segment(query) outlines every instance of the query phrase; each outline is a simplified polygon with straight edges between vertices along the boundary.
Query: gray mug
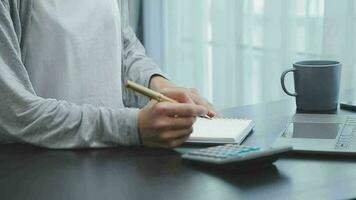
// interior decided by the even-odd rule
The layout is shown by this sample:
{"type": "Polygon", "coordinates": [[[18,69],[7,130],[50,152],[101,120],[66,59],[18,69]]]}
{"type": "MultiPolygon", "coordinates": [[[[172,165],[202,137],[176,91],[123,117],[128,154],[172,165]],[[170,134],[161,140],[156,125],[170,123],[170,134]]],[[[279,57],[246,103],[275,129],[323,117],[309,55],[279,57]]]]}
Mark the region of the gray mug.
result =
{"type": "Polygon", "coordinates": [[[311,60],[309,61],[304,61],[298,62],[293,65],[293,69],[285,70],[281,76],[281,84],[283,89],[285,93],[291,96],[296,97],[297,111],[300,112],[307,112],[316,113],[331,112],[337,110],[338,106],[339,98],[340,83],[341,69],[342,64],[336,61],[318,60],[311,60]],[[290,72],[294,72],[294,79],[295,93],[292,93],[287,90],[285,86],[285,76],[290,72]]]}

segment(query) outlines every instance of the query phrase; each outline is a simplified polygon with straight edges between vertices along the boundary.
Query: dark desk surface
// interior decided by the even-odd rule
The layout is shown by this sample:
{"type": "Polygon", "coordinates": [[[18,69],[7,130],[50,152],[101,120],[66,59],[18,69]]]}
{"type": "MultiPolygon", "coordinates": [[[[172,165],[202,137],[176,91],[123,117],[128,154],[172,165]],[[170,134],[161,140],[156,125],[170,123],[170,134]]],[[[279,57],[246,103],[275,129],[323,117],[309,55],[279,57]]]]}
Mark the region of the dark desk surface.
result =
{"type": "MultiPolygon", "coordinates": [[[[173,150],[158,150],[139,148],[124,148],[97,150],[59,151],[41,149],[26,145],[10,144],[0,146],[0,199],[111,199],[218,199],[303,199],[342,199],[356,197],[356,158],[347,158],[323,156],[302,156],[294,155],[288,158],[283,158],[276,162],[275,166],[258,171],[241,173],[218,170],[208,170],[194,167],[183,163],[178,152],[173,150]]],[[[294,112],[294,104],[290,101],[279,101],[261,105],[247,106],[223,111],[230,116],[252,118],[257,122],[254,133],[247,140],[245,144],[263,146],[270,146],[280,133],[288,119],[294,112]]],[[[183,151],[187,148],[181,148],[177,151],[183,151]]]]}

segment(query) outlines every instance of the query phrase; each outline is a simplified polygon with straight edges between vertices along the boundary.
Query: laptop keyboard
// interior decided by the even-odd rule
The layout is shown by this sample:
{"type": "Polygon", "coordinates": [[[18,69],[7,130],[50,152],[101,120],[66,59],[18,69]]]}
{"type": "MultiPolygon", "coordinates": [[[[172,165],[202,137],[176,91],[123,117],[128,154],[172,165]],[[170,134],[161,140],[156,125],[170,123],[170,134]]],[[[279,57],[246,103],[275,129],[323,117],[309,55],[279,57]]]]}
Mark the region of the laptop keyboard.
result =
{"type": "Polygon", "coordinates": [[[354,117],[348,117],[341,133],[336,144],[335,149],[339,150],[348,149],[352,149],[356,148],[356,118],[354,117]]]}

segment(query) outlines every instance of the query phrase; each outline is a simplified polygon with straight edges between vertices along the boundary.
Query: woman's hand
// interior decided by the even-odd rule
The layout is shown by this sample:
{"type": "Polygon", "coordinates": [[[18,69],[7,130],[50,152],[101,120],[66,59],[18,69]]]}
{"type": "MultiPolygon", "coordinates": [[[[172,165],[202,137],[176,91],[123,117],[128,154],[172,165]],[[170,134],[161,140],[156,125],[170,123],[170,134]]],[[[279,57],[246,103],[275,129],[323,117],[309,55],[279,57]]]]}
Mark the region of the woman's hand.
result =
{"type": "Polygon", "coordinates": [[[198,90],[194,89],[190,89],[178,87],[168,80],[160,76],[153,76],[150,82],[150,88],[154,90],[164,94],[167,96],[180,102],[179,99],[175,99],[175,96],[172,96],[172,92],[166,92],[170,90],[170,91],[175,90],[177,94],[177,92],[183,93],[190,99],[189,102],[192,103],[206,107],[208,110],[208,116],[212,117],[217,116],[217,113],[214,108],[212,104],[207,101],[207,100],[200,96],[198,90]]]}
{"type": "Polygon", "coordinates": [[[178,89],[171,88],[164,91],[163,94],[176,100],[181,103],[175,103],[159,102],[152,100],[140,111],[138,119],[139,132],[142,144],[148,147],[169,148],[173,148],[178,146],[185,142],[193,131],[193,125],[196,119],[196,117],[208,114],[208,109],[201,105],[194,104],[190,96],[178,89]]]}

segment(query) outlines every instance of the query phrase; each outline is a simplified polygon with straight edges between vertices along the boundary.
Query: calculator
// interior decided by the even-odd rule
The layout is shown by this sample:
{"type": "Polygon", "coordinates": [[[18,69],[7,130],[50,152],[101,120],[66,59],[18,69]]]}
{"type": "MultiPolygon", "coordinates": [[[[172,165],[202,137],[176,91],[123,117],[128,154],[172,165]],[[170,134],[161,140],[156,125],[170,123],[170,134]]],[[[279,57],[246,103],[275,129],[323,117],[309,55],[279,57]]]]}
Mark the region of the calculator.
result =
{"type": "Polygon", "coordinates": [[[206,165],[235,167],[254,167],[264,165],[264,166],[272,164],[275,161],[280,157],[292,151],[292,147],[290,146],[269,148],[265,149],[258,147],[247,146],[235,144],[226,144],[228,145],[223,145],[205,148],[200,149],[191,151],[182,155],[183,159],[206,165]]]}

